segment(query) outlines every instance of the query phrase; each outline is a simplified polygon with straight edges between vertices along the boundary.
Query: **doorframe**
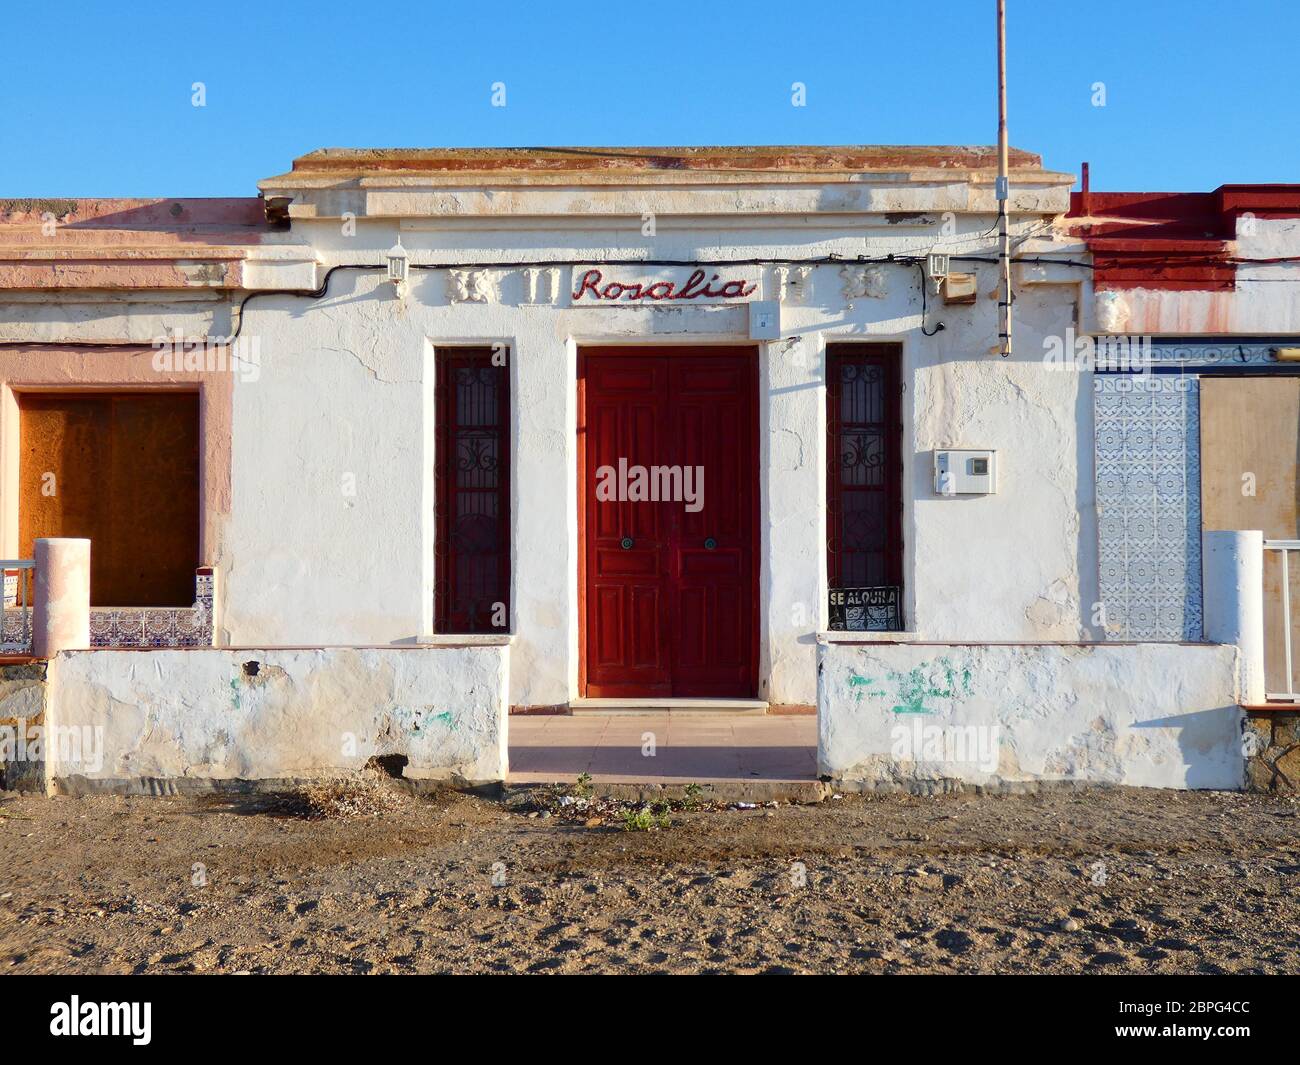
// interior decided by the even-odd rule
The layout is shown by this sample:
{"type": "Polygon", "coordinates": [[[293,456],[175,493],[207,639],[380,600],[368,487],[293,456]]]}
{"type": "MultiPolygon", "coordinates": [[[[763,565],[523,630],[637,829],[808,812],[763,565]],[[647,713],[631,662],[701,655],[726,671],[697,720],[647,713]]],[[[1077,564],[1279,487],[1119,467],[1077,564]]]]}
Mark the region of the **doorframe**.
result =
{"type": "Polygon", "coordinates": [[[588,358],[633,357],[661,354],[677,357],[732,355],[751,358],[752,384],[750,390],[749,418],[752,448],[753,490],[752,499],[750,659],[752,665],[751,698],[757,698],[761,687],[761,573],[765,536],[761,523],[763,486],[762,453],[760,430],[761,345],[752,342],[682,343],[642,342],[576,344],[576,389],[575,432],[576,436],[577,576],[577,614],[578,698],[586,698],[588,689],[587,662],[587,552],[586,519],[587,488],[586,479],[586,366],[588,358]]]}

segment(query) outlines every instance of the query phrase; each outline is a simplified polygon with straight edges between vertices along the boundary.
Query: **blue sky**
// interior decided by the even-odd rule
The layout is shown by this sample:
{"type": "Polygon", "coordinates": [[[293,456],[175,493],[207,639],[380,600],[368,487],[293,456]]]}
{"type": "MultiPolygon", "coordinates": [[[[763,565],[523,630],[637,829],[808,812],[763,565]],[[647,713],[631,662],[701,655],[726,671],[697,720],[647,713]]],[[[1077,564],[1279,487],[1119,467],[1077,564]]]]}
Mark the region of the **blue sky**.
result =
{"type": "MultiPolygon", "coordinates": [[[[14,30],[0,68],[0,196],[218,196],[255,194],[255,181],[288,169],[292,158],[316,147],[709,144],[994,143],[994,0],[895,0],[685,0],[629,3],[490,0],[275,3],[33,3],[10,0],[5,23],[14,30]],[[505,83],[507,107],[491,107],[492,83],[505,83]],[[791,84],[807,85],[807,106],[791,106],[791,84]],[[193,82],[206,86],[206,107],[191,106],[193,82]]],[[[1095,190],[1209,190],[1224,182],[1300,182],[1295,41],[1300,40],[1300,4],[1292,0],[1008,0],[1011,143],[1041,153],[1047,166],[1075,173],[1089,159],[1095,190]],[[1092,105],[1096,82],[1105,83],[1105,107],[1092,105]]]]}

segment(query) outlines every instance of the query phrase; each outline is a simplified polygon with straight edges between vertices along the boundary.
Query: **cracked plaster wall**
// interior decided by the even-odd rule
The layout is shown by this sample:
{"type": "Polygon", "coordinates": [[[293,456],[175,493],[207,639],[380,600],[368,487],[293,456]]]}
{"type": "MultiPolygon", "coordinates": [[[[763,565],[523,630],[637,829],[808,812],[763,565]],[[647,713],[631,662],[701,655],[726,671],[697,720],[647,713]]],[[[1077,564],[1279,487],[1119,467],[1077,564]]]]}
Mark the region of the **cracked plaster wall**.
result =
{"type": "MultiPolygon", "coordinates": [[[[242,335],[260,343],[258,379],[230,381],[229,508],[221,506],[219,640],[231,645],[356,645],[410,642],[431,631],[433,591],[433,352],[435,344],[506,343],[512,351],[513,554],[511,703],[562,704],[578,694],[575,351],[580,343],[749,343],[744,307],[568,307],[569,271],[560,270],[558,302],[530,304],[522,271],[497,271],[485,302],[451,302],[445,273],[414,270],[403,300],[378,272],[336,271],[323,298],[260,294],[245,306],[242,335]]],[[[1004,361],[990,355],[997,331],[994,268],[979,266],[977,304],[951,307],[931,297],[926,327],[947,326],[933,337],[922,336],[918,270],[901,264],[874,270],[866,294],[847,302],[839,266],[814,268],[802,296],[782,305],[783,340],[759,345],[761,463],[760,692],[771,703],[812,703],[815,698],[815,633],[826,624],[824,345],[837,340],[897,340],[903,349],[905,600],[908,627],[934,639],[1008,640],[1088,638],[1090,606],[1097,599],[1089,377],[1043,368],[1043,337],[1076,323],[1077,284],[1021,285],[1016,298],[1016,356],[1004,361]],[[988,498],[937,498],[931,480],[934,447],[998,448],[1000,491],[988,498]]],[[[637,257],[688,259],[916,254],[934,244],[937,213],[899,219],[665,219],[649,243],[625,220],[567,219],[563,227],[520,219],[447,218],[404,223],[400,236],[414,262],[637,257]]],[[[361,220],[353,237],[330,221],[296,221],[282,254],[318,260],[317,278],[336,263],[380,262],[399,234],[396,223],[361,220]]],[[[204,303],[172,306],[104,301],[90,333],[150,339],[181,323],[189,334],[230,330],[229,313],[204,303]]],[[[12,313],[38,315],[31,337],[86,332],[88,307],[66,300],[10,305],[12,313]]],[[[959,214],[946,250],[987,253],[992,215],[959,214]]],[[[1,416],[6,455],[16,440],[16,420],[1,416]]],[[[768,299],[775,295],[774,273],[757,267],[768,299]]],[[[0,369],[21,356],[0,352],[0,369]]]]}
{"type": "MultiPolygon", "coordinates": [[[[248,305],[245,334],[261,337],[260,379],[235,386],[231,480],[235,486],[224,587],[226,638],[237,645],[405,642],[430,631],[433,575],[433,352],[435,344],[506,342],[513,353],[513,704],[565,704],[577,691],[576,347],[581,343],[749,343],[744,307],[626,308],[528,304],[521,271],[498,271],[488,302],[451,302],[445,273],[413,271],[403,300],[377,273],[337,271],[324,299],[262,296],[248,305]]],[[[1060,333],[1075,320],[1075,285],[1025,286],[1017,301],[1017,356],[1004,362],[988,354],[995,338],[994,274],[980,267],[980,299],[975,306],[946,306],[931,298],[929,324],[943,320],[947,328],[931,339],[920,335],[918,274],[914,267],[883,267],[881,294],[846,302],[838,267],[816,267],[803,300],[782,306],[784,340],[760,345],[761,526],[760,696],[776,704],[815,701],[815,632],[825,624],[825,344],[839,340],[899,340],[904,350],[906,602],[909,627],[937,639],[1086,639],[1089,605],[1096,599],[1089,380],[1081,374],[1044,369],[1043,334],[1060,333]],[[939,499],[932,490],[933,447],[997,447],[1001,484],[996,497],[939,499]]],[[[655,257],[805,256],[811,244],[846,255],[915,251],[920,235],[898,228],[849,239],[843,229],[746,232],[697,230],[660,232],[655,257]]],[[[644,254],[622,230],[588,231],[581,246],[555,247],[555,231],[492,233],[494,257],[575,259],[644,254]]],[[[341,238],[333,224],[296,225],[328,264],[372,259],[397,240],[392,226],[363,223],[354,238],[341,238]]],[[[481,233],[401,231],[412,260],[483,260],[481,233]]],[[[972,242],[992,224],[981,216],[960,219],[972,242]]]]}
{"type": "Polygon", "coordinates": [[[1150,644],[1093,646],[829,645],[819,648],[819,770],[842,786],[875,789],[943,790],[956,786],[996,787],[1061,782],[1180,788],[1241,788],[1244,777],[1242,714],[1235,700],[1235,650],[1234,646],[1150,644]],[[908,740],[922,729],[976,729],[988,759],[963,756],[978,748],[931,747],[908,740]]]}
{"type": "Polygon", "coordinates": [[[405,778],[479,783],[503,780],[507,769],[506,735],[508,647],[499,645],[474,647],[183,650],[63,652],[50,662],[48,680],[49,725],[102,730],[102,765],[61,761],[57,751],[47,759],[47,772],[55,791],[122,790],[171,791],[218,782],[300,779],[360,770],[372,756],[406,755],[405,778]]]}

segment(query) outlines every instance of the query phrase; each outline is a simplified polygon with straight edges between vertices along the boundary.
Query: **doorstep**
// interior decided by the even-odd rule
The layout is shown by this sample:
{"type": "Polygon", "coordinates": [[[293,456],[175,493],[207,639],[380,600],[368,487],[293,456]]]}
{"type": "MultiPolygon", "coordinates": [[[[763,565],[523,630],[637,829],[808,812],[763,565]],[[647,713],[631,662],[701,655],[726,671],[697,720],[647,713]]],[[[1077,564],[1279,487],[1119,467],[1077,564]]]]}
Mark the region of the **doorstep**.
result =
{"type": "Polygon", "coordinates": [[[569,701],[570,712],[574,715],[619,715],[674,714],[718,714],[728,716],[758,716],[767,714],[769,704],[763,700],[708,698],[660,698],[579,698],[569,701]]]}

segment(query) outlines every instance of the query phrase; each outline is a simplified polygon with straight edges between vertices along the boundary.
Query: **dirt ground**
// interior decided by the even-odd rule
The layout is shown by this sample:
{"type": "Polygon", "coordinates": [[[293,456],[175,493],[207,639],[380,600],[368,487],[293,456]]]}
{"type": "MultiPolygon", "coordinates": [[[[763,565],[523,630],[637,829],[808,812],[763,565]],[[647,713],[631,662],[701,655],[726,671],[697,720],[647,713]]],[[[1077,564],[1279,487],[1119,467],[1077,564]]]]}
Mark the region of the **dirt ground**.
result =
{"type": "Polygon", "coordinates": [[[56,798],[0,794],[0,971],[20,973],[763,972],[1052,972],[1300,973],[1300,803],[1294,800],[1216,793],[1108,790],[1009,797],[846,797],[811,806],[673,812],[670,827],[627,832],[618,818],[570,803],[539,810],[525,795],[496,800],[456,794],[400,801],[398,808],[358,819],[301,820],[260,800],[200,798],[56,798]]]}

